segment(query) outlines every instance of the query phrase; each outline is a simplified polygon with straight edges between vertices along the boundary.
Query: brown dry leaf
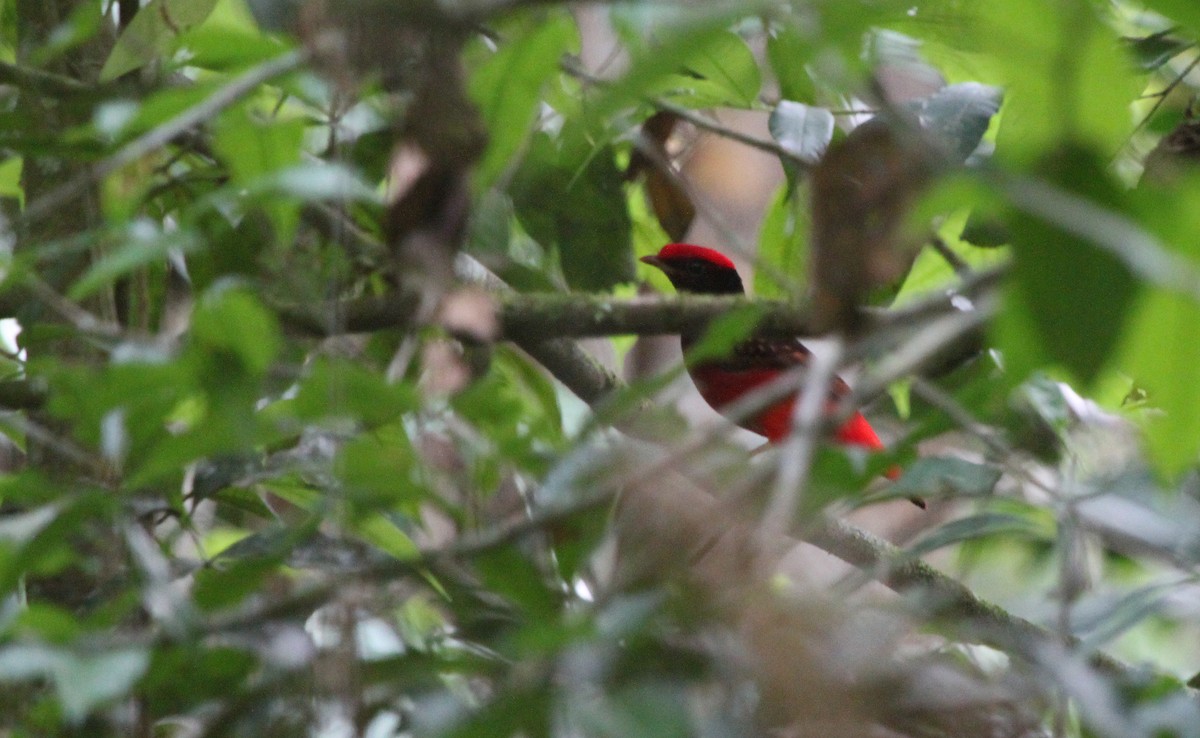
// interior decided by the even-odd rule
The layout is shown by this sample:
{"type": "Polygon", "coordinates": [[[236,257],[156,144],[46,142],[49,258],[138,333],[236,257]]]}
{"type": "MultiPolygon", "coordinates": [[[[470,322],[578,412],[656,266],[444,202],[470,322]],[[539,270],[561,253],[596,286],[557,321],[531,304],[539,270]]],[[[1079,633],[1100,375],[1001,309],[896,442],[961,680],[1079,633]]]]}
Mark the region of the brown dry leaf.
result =
{"type": "Polygon", "coordinates": [[[628,182],[644,174],[647,199],[660,225],[672,240],[679,241],[684,239],[696,214],[696,209],[689,194],[680,182],[679,175],[672,165],[673,156],[671,150],[670,141],[680,119],[671,112],[658,112],[643,123],[640,133],[641,137],[640,145],[634,149],[624,176],[628,182]]]}
{"type": "Polygon", "coordinates": [[[813,170],[811,188],[812,217],[811,262],[815,325],[822,331],[840,330],[852,333],[862,327],[858,308],[873,289],[890,284],[904,276],[915,257],[919,241],[905,236],[902,228],[909,208],[930,180],[933,159],[916,129],[876,118],[856,128],[843,142],[832,146],[813,170]]]}
{"type": "Polygon", "coordinates": [[[1200,162],[1200,117],[1194,117],[1190,108],[1188,114],[1172,131],[1162,138],[1145,159],[1144,164],[1143,180],[1155,184],[1169,185],[1177,182],[1189,168],[1195,168],[1200,162]]]}

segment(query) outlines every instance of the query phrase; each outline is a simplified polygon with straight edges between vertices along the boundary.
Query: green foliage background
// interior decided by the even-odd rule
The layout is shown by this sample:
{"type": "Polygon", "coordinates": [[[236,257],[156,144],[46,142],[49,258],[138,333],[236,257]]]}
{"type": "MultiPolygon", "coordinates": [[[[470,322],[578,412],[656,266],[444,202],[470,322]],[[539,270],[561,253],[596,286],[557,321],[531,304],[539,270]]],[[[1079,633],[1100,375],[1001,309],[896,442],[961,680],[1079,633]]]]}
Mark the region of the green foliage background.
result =
{"type": "MultiPolygon", "coordinates": [[[[606,385],[606,397],[588,396],[547,358],[547,341],[590,332],[504,335],[508,294],[574,293],[600,317],[638,281],[666,285],[635,262],[667,241],[640,184],[625,175],[646,118],[665,109],[704,128],[712,107],[761,111],[787,177],[763,218],[753,283],[760,297],[802,296],[809,249],[806,167],[852,110],[870,104],[872,70],[913,63],[949,84],[915,112],[967,160],[924,193],[910,220],[936,232],[953,259],[926,247],[887,301],[901,309],[938,296],[987,269],[1007,270],[1003,286],[988,293],[987,349],[941,378],[890,382],[892,399],[871,408],[901,430],[895,449],[861,469],[836,450],[818,452],[807,480],[806,521],[879,501],[873,476],[899,459],[907,474],[881,497],[925,495],[938,507],[900,559],[924,557],[1002,610],[983,637],[963,601],[946,602],[851,559],[906,594],[884,609],[933,639],[937,657],[1006,694],[985,710],[1023,706],[1006,735],[1197,736],[1200,704],[1185,682],[1200,666],[1196,565],[1200,562],[1200,244],[1200,176],[1186,167],[1139,183],[1144,156],[1179,123],[1196,88],[1200,10],[1192,0],[699,3],[601,4],[627,64],[601,80],[581,68],[579,9],[549,2],[416,3],[256,0],[0,1],[0,180],[4,249],[0,304],[14,334],[0,357],[0,428],[8,448],[0,488],[0,730],[5,735],[623,736],[760,735],[806,716],[765,717],[770,675],[739,673],[739,648],[712,646],[714,632],[750,640],[669,575],[622,582],[595,553],[613,527],[613,495],[663,471],[653,453],[687,458],[703,485],[769,495],[780,455],[754,456],[689,428],[672,408],[648,402],[674,375],[606,385]],[[406,196],[402,150],[415,139],[448,179],[466,178],[462,254],[399,247],[388,220],[406,196]],[[487,130],[486,149],[461,158],[473,125],[487,130]],[[1030,642],[1015,616],[1040,624],[1053,639],[1030,642]],[[918,444],[954,437],[918,459],[918,444]],[[1137,665],[1114,669],[1101,652],[1137,665]]],[[[902,712],[904,676],[872,670],[857,685],[901,735],[972,735],[968,727],[902,712]]],[[[709,348],[743,338],[764,311],[747,309],[719,324],[709,348]]],[[[869,367],[885,366],[891,345],[860,343],[869,367]]],[[[439,233],[450,216],[429,209],[416,227],[439,233]]],[[[854,649],[840,643],[834,661],[850,663],[854,649]]]]}

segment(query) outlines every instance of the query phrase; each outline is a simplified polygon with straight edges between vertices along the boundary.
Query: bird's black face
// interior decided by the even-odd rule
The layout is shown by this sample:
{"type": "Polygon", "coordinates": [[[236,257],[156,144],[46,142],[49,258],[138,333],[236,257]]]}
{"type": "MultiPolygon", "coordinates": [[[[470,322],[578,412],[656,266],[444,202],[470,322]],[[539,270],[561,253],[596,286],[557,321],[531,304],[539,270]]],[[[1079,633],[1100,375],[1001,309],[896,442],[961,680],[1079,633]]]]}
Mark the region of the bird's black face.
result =
{"type": "Polygon", "coordinates": [[[640,259],[645,263],[655,266],[664,272],[672,284],[678,291],[702,294],[744,294],[744,287],[736,270],[698,257],[664,259],[657,256],[648,256],[640,259]]]}

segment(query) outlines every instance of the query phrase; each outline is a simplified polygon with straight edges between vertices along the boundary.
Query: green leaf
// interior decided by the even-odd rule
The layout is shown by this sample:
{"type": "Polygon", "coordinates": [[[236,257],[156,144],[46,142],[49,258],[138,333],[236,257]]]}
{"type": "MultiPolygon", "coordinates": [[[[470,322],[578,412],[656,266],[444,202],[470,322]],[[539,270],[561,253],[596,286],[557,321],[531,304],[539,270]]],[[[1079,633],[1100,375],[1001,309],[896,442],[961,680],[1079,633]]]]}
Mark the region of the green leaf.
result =
{"type": "Polygon", "coordinates": [[[789,26],[773,28],[767,42],[767,56],[780,90],[781,97],[786,100],[802,101],[813,100],[816,96],[815,86],[807,67],[812,57],[812,44],[793,28],[789,26]]]}
{"type": "Polygon", "coordinates": [[[1196,45],[1192,42],[1175,36],[1175,29],[1168,29],[1139,38],[1128,40],[1129,46],[1138,65],[1143,71],[1153,71],[1160,68],[1180,53],[1196,45]]]}
{"type": "Polygon", "coordinates": [[[904,470],[902,477],[887,490],[889,495],[904,496],[910,495],[925,496],[957,495],[980,496],[990,494],[1000,476],[1000,471],[991,466],[970,462],[963,459],[948,457],[926,457],[920,459],[904,470]]]}
{"type": "Polygon", "coordinates": [[[1013,166],[1026,166],[1065,141],[1074,141],[1108,155],[1123,148],[1132,128],[1129,102],[1142,91],[1145,82],[1137,76],[1112,27],[1103,20],[1100,6],[1078,1],[1049,6],[1037,0],[1012,0],[1006,3],[980,3],[972,28],[976,48],[983,50],[996,64],[996,77],[988,81],[1004,87],[1007,102],[996,145],[997,156],[1013,166]]]}
{"type": "Polygon", "coordinates": [[[138,222],[128,229],[123,243],[115,250],[104,254],[92,264],[88,270],[71,288],[67,296],[74,300],[82,300],[121,277],[149,264],[164,262],[172,252],[186,254],[200,248],[201,242],[193,232],[180,230],[163,232],[146,222],[138,222]]]}
{"type": "MultiPolygon", "coordinates": [[[[1087,384],[1097,376],[1121,334],[1127,308],[1137,289],[1137,282],[1127,265],[1109,252],[1047,219],[1020,212],[1011,221],[1013,251],[1015,257],[1013,299],[1020,300],[1044,355],[1060,362],[1087,384]]],[[[1102,207],[1116,208],[1123,201],[1118,187],[1112,180],[1106,163],[1093,149],[1067,144],[1041,162],[1038,169],[1046,180],[1102,207]]],[[[1008,344],[1013,353],[1021,350],[1014,344],[1008,344]]]]}
{"type": "Polygon", "coordinates": [[[754,273],[754,294],[758,297],[775,297],[788,298],[803,294],[805,288],[808,265],[808,237],[810,218],[806,200],[807,182],[802,180],[795,189],[782,185],[769,206],[760,231],[758,252],[759,266],[754,273]]]}
{"type": "Polygon", "coordinates": [[[1194,32],[1200,32],[1200,5],[1189,0],[1145,0],[1142,5],[1157,12],[1170,19],[1188,27],[1194,32]]]}
{"type": "Polygon", "coordinates": [[[228,167],[234,182],[244,186],[252,184],[265,175],[277,172],[300,163],[304,137],[307,125],[304,121],[297,119],[256,120],[249,108],[242,106],[231,110],[220,118],[214,130],[213,147],[228,167]]]}
{"type": "Polygon", "coordinates": [[[418,506],[428,495],[419,461],[406,434],[396,426],[354,439],[346,444],[338,453],[335,469],[353,501],[371,509],[387,508],[415,513],[418,506]]]}
{"type": "Polygon", "coordinates": [[[266,61],[283,53],[286,47],[278,36],[262,33],[243,0],[219,0],[211,15],[202,23],[185,34],[180,42],[190,54],[189,65],[214,70],[237,69],[266,61]]]}
{"type": "Polygon", "coordinates": [[[745,306],[728,312],[710,323],[702,338],[691,347],[686,358],[689,364],[693,364],[719,358],[728,357],[735,345],[750,336],[762,315],[761,309],[754,306],[745,306]]]}
{"type": "Polygon", "coordinates": [[[480,182],[490,184],[507,165],[528,135],[535,117],[544,86],[559,73],[561,58],[569,49],[578,44],[578,33],[570,16],[565,13],[555,13],[543,22],[532,24],[520,37],[508,39],[471,77],[469,93],[478,106],[489,131],[488,148],[479,166],[480,182]]]}
{"type": "Polygon", "coordinates": [[[557,248],[563,275],[572,288],[590,291],[606,290],[617,284],[632,280],[635,272],[632,255],[631,222],[622,185],[622,175],[615,165],[613,148],[608,145],[593,146],[576,127],[563,130],[561,141],[557,143],[544,133],[535,135],[526,158],[513,183],[511,191],[517,216],[530,235],[544,246],[557,248]]]}
{"type": "MultiPolygon", "coordinates": [[[[639,38],[647,26],[639,19],[628,25],[624,34],[629,38],[634,57],[626,74],[595,96],[585,110],[593,121],[606,122],[617,111],[626,108],[631,100],[637,100],[650,95],[662,95],[679,104],[695,107],[709,107],[738,104],[731,97],[743,97],[745,92],[757,84],[750,76],[758,76],[757,65],[742,40],[725,28],[726,17],[707,17],[700,23],[680,24],[664,30],[649,41],[639,38]],[[726,64],[705,62],[712,53],[711,48],[728,48],[736,58],[726,64]],[[720,80],[728,78],[736,81],[739,77],[738,68],[752,63],[755,71],[743,70],[744,78],[740,85],[735,81],[735,91],[731,96],[720,80]],[[681,70],[694,70],[696,74],[707,67],[710,74],[717,74],[717,80],[702,80],[681,70]],[[718,71],[723,66],[729,67],[726,71],[718,71]]],[[[614,9],[614,21],[621,33],[624,21],[617,16],[631,9],[614,9]]],[[[631,8],[635,14],[644,10],[645,6],[631,8]]]]}
{"type": "Polygon", "coordinates": [[[418,401],[414,388],[406,384],[389,384],[382,375],[350,362],[321,357],[315,360],[290,407],[302,419],[310,421],[329,418],[346,417],[362,423],[368,428],[374,428],[396,419],[401,414],[417,407],[418,401]]]}
{"type": "Polygon", "coordinates": [[[1150,453],[1157,469],[1171,478],[1195,465],[1200,444],[1200,382],[1196,381],[1197,367],[1200,363],[1200,305],[1194,299],[1159,287],[1146,292],[1133,307],[1119,352],[1118,366],[1133,377],[1136,384],[1146,390],[1146,403],[1162,412],[1143,418],[1150,453]]]}
{"type": "Polygon", "coordinates": [[[191,337],[194,343],[208,350],[216,350],[236,357],[244,370],[254,375],[264,374],[281,348],[281,339],[276,319],[249,291],[226,285],[211,290],[203,296],[194,312],[191,337]]]}
{"type": "Polygon", "coordinates": [[[100,73],[100,81],[110,81],[168,54],[175,48],[177,40],[182,33],[204,21],[217,5],[217,0],[152,0],[141,8],[121,34],[100,73]]]}
{"type": "Polygon", "coordinates": [[[1009,513],[984,512],[954,520],[935,529],[908,548],[906,553],[914,557],[919,557],[948,546],[967,541],[994,536],[1019,537],[1046,542],[1053,541],[1055,532],[1053,521],[1047,517],[1041,520],[1009,513]]]}
{"type": "Polygon", "coordinates": [[[685,76],[672,75],[666,79],[664,92],[677,101],[697,107],[731,106],[751,108],[755,105],[762,82],[756,59],[742,37],[732,31],[715,35],[697,48],[684,63],[685,76]]]}

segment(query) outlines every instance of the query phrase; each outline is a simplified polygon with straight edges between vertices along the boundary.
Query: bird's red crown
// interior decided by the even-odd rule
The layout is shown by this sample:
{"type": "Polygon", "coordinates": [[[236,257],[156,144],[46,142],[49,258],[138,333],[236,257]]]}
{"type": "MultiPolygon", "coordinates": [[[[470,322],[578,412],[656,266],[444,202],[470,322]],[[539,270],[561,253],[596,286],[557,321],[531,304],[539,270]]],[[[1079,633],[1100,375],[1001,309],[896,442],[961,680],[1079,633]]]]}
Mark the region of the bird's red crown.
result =
{"type": "Polygon", "coordinates": [[[671,243],[663,247],[657,255],[660,260],[668,261],[679,259],[698,258],[727,269],[735,269],[735,264],[725,255],[715,250],[697,245],[680,243],[671,243]]]}

